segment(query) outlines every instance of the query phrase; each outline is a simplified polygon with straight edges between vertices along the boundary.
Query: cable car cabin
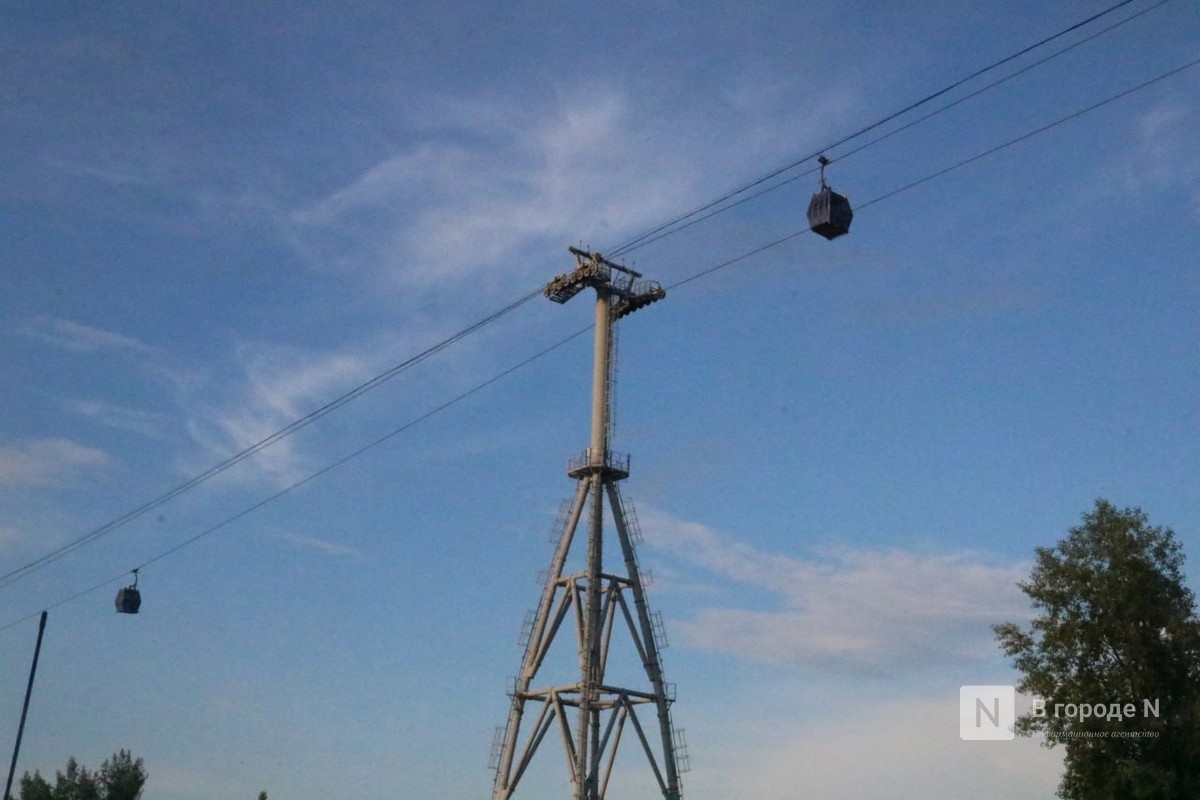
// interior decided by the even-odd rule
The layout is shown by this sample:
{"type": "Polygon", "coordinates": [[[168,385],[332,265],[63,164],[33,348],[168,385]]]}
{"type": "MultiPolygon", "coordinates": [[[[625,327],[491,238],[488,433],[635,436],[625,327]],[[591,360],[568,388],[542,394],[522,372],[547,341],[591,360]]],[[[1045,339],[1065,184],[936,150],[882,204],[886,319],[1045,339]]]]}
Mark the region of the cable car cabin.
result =
{"type": "Polygon", "coordinates": [[[825,238],[831,240],[848,232],[854,215],[847,198],[831,190],[828,186],[822,185],[821,189],[812,196],[807,215],[811,230],[825,238]]]}
{"type": "Polygon", "coordinates": [[[118,613],[134,614],[138,613],[141,602],[140,592],[134,585],[120,589],[117,593],[115,600],[116,609],[118,613]]]}

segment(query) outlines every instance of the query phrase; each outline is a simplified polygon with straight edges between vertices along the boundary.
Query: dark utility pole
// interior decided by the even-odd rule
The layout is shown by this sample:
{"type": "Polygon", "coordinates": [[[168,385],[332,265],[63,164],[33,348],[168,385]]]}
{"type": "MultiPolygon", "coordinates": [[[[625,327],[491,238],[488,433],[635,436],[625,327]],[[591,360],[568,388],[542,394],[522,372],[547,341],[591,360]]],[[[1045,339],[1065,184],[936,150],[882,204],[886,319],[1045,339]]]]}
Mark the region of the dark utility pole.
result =
{"type": "Polygon", "coordinates": [[[11,800],[11,790],[16,768],[28,710],[38,664],[43,637],[47,619],[47,611],[42,611],[40,618],[39,629],[20,721],[4,795],[4,800],[11,800]]]}

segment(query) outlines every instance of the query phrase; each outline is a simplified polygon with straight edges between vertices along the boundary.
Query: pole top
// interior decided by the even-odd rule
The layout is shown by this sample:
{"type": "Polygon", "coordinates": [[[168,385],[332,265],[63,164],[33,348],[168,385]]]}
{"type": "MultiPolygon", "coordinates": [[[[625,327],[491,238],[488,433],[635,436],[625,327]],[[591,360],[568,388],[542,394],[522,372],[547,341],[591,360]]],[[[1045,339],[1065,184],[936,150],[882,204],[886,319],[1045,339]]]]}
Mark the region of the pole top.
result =
{"type": "Polygon", "coordinates": [[[618,319],[665,297],[666,292],[657,282],[641,280],[641,273],[606,259],[603,255],[569,246],[569,251],[576,256],[577,266],[572,272],[561,274],[549,281],[543,292],[546,297],[557,303],[563,304],[589,286],[608,295],[616,296],[617,301],[613,309],[614,319],[618,319]]]}

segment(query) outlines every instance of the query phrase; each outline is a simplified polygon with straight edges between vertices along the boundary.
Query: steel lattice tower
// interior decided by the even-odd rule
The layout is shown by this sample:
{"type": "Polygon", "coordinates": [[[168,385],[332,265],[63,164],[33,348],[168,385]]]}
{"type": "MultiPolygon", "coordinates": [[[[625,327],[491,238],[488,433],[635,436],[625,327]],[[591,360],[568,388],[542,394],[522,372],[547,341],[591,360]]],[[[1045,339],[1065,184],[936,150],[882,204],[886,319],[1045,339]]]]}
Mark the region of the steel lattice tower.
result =
{"type": "Polygon", "coordinates": [[[550,281],[543,292],[550,300],[562,304],[590,286],[597,292],[590,445],[581,458],[570,461],[567,474],[577,482],[536,611],[523,633],[527,636],[521,669],[513,687],[507,724],[498,730],[492,758],[496,772],[492,800],[512,798],[536,751],[552,730],[561,738],[574,800],[604,800],[622,736],[632,727],[664,800],[681,800],[680,762],[685,759],[678,733],[672,727],[670,712],[672,701],[663,674],[657,633],[662,624],[650,613],[636,556],[637,522],[624,506],[617,482],[629,476],[629,457],[610,452],[614,325],[619,319],[666,296],[659,284],[641,280],[642,275],[593,253],[572,248],[577,268],[550,281]],[[604,677],[615,630],[623,627],[628,633],[646,675],[642,687],[613,686],[604,677]],[[568,619],[573,619],[580,661],[578,675],[544,681],[539,674],[553,641],[568,619]],[[603,569],[604,506],[607,501],[624,565],[624,575],[603,569]],[[585,566],[581,572],[563,574],[585,507],[588,519],[585,566]],[[638,708],[654,711],[655,723],[639,718],[638,708]]]}

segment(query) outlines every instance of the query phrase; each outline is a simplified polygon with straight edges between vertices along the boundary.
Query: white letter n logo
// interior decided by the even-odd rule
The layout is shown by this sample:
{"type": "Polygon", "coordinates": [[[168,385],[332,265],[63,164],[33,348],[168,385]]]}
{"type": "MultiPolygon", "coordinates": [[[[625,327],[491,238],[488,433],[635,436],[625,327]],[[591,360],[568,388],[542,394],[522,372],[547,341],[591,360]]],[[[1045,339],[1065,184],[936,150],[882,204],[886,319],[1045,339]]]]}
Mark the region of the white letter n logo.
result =
{"type": "Polygon", "coordinates": [[[976,698],[975,728],[982,727],[981,715],[986,715],[991,721],[993,727],[1000,728],[1000,698],[996,696],[993,700],[993,706],[990,712],[983,699],[976,698]]]}
{"type": "Polygon", "coordinates": [[[960,686],[960,738],[964,740],[1011,740],[1015,738],[1015,689],[1012,685],[960,686]]]}

